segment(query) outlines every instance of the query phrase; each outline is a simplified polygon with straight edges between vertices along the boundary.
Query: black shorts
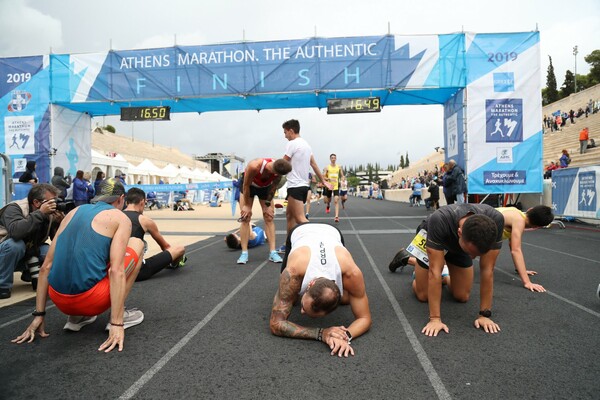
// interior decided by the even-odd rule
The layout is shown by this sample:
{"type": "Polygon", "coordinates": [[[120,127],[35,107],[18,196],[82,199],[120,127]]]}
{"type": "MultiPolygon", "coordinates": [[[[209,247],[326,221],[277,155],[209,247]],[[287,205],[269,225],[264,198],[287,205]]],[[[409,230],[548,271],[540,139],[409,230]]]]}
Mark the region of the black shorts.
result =
{"type": "Polygon", "coordinates": [[[309,188],[308,186],[305,186],[301,187],[287,188],[287,195],[286,200],[290,197],[303,203],[306,203],[309,188]]]}
{"type": "MultiPolygon", "coordinates": [[[[270,185],[266,187],[259,187],[253,186],[251,183],[250,188],[250,196],[248,197],[252,198],[255,196],[262,200],[266,200],[268,197],[271,187],[271,185],[270,185]]],[[[240,194],[243,194],[243,190],[244,176],[242,175],[239,180],[240,186],[240,194]]]]}
{"type": "MultiPolygon", "coordinates": [[[[447,264],[451,264],[458,267],[463,268],[469,268],[473,266],[473,260],[468,254],[464,253],[457,253],[447,252],[444,257],[447,264]]],[[[415,233],[418,233],[422,229],[424,229],[424,220],[417,228],[415,233]]],[[[421,261],[417,259],[418,264],[425,269],[429,269],[429,267],[421,261]]]]}
{"type": "Polygon", "coordinates": [[[339,189],[331,190],[324,188],[323,190],[323,194],[325,197],[332,198],[332,192],[334,196],[339,196],[339,189]]]}

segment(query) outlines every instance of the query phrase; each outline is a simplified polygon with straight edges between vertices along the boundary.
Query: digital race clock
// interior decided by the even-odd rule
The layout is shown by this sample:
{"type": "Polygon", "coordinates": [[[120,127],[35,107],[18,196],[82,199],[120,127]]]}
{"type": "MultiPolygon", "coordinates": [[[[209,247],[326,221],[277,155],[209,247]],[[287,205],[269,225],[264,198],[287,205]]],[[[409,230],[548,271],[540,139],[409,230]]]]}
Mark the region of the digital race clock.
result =
{"type": "Polygon", "coordinates": [[[357,113],[372,112],[381,112],[381,103],[379,97],[361,97],[359,98],[352,98],[330,99],[327,100],[327,113],[330,114],[357,113]]]}
{"type": "Polygon", "coordinates": [[[170,107],[166,106],[150,106],[146,107],[121,107],[121,121],[151,121],[170,120],[170,107]]]}

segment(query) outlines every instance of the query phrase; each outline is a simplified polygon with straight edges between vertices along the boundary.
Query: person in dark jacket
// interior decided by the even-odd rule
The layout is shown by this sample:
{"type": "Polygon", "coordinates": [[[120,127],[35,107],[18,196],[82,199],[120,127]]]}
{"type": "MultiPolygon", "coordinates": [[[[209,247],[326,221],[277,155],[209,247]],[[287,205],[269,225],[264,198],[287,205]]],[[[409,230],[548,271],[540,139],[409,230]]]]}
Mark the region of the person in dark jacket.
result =
{"type": "Polygon", "coordinates": [[[33,184],[38,183],[38,177],[35,170],[36,170],[36,161],[32,160],[28,160],[26,164],[26,171],[20,176],[19,181],[19,182],[24,183],[29,183],[33,184]]]}
{"type": "Polygon", "coordinates": [[[439,192],[439,187],[436,179],[431,180],[431,181],[427,190],[430,194],[430,197],[426,200],[426,204],[428,211],[432,206],[435,210],[439,209],[439,201],[440,197],[439,192]]]}
{"type": "Polygon", "coordinates": [[[37,284],[37,276],[41,265],[49,249],[49,245],[45,243],[48,237],[52,238],[64,216],[62,212],[56,211],[56,200],[59,190],[50,184],[35,184],[29,192],[27,198],[10,203],[0,210],[0,225],[6,229],[6,235],[0,238],[0,299],[10,298],[12,289],[14,271],[23,266],[25,268],[22,280],[31,280],[35,290],[37,284]]]}
{"type": "Polygon", "coordinates": [[[73,182],[73,200],[76,206],[84,204],[88,204],[91,197],[93,197],[94,190],[89,181],[84,180],[84,173],[81,169],[76,172],[76,176],[73,182]]]}
{"type": "Polygon", "coordinates": [[[61,167],[54,167],[54,175],[51,180],[51,184],[60,190],[59,198],[63,200],[67,197],[67,189],[71,187],[70,178],[65,180],[64,173],[64,169],[61,167]]]}
{"type": "Polygon", "coordinates": [[[99,193],[99,188],[100,184],[105,178],[105,173],[101,171],[98,171],[96,178],[94,182],[94,191],[95,193],[99,193]]]}
{"type": "Polygon", "coordinates": [[[457,165],[455,159],[450,159],[448,163],[449,170],[446,175],[444,186],[449,189],[449,194],[453,199],[452,203],[449,202],[448,204],[453,204],[455,200],[458,204],[465,203],[465,195],[467,191],[463,168],[457,165]]]}

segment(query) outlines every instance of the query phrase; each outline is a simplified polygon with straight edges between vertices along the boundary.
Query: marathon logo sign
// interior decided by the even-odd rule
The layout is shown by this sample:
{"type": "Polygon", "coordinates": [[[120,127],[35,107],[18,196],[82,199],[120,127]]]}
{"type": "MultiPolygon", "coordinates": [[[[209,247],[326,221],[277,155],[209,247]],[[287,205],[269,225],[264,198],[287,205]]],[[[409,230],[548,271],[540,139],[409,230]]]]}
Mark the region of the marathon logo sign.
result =
{"type": "Polygon", "coordinates": [[[497,151],[497,156],[496,161],[499,163],[512,163],[513,161],[513,152],[511,147],[500,147],[496,149],[497,151]]]}
{"type": "Polygon", "coordinates": [[[494,73],[493,78],[494,92],[510,92],[514,91],[514,73],[510,72],[508,73],[494,73]]]}
{"type": "Polygon", "coordinates": [[[595,171],[590,171],[588,172],[581,172],[578,177],[579,179],[579,187],[578,194],[579,192],[578,207],[578,211],[596,211],[596,200],[597,196],[596,185],[596,175],[595,171]]]}
{"type": "Polygon", "coordinates": [[[523,114],[523,108],[522,99],[486,99],[486,143],[501,142],[523,142],[523,124],[522,120],[523,114]]]}
{"type": "Polygon", "coordinates": [[[526,170],[513,170],[511,171],[484,171],[484,185],[526,185],[526,170]]]}

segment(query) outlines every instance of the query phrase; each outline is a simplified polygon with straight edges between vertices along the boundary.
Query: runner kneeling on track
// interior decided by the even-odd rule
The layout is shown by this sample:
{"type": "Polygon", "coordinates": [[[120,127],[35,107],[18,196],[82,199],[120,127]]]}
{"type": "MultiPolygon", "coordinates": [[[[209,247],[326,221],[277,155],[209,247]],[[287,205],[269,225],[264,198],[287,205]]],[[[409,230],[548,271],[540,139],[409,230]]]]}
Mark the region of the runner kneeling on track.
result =
{"type": "Polygon", "coordinates": [[[345,356],[354,355],[351,340],[365,333],[371,327],[371,315],[363,275],[361,271],[344,245],[342,234],[338,229],[330,225],[318,223],[305,223],[296,226],[288,236],[279,287],[274,299],[270,321],[270,329],[274,335],[294,338],[309,339],[325,342],[329,347],[332,355],[345,356]],[[300,300],[301,312],[311,317],[322,317],[333,311],[340,304],[350,304],[355,320],[348,326],[334,326],[326,328],[315,328],[303,327],[288,320],[293,306],[296,300],[300,300]]]}
{"type": "MultiPolygon", "coordinates": [[[[502,234],[504,226],[504,218],[500,212],[486,204],[454,204],[441,207],[419,225],[416,236],[406,250],[417,259],[413,289],[418,300],[429,303],[429,322],[421,331],[428,336],[436,336],[443,329],[447,334],[450,330],[441,320],[442,270],[446,262],[450,277],[448,288],[455,299],[460,302],[468,301],[473,283],[474,276],[472,259],[479,256],[481,276],[480,291],[480,308],[479,315],[473,325],[489,333],[497,333],[501,328],[490,318],[493,296],[493,271],[502,243],[502,234]]],[[[407,259],[403,248],[394,258],[394,260],[407,259]]]]}

